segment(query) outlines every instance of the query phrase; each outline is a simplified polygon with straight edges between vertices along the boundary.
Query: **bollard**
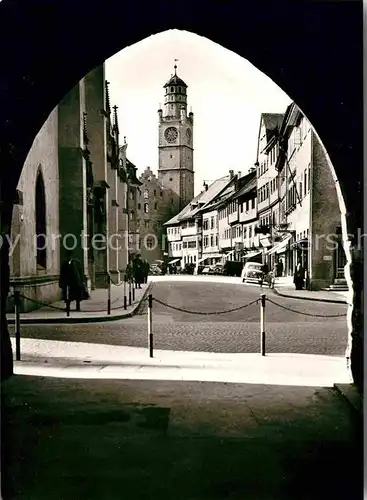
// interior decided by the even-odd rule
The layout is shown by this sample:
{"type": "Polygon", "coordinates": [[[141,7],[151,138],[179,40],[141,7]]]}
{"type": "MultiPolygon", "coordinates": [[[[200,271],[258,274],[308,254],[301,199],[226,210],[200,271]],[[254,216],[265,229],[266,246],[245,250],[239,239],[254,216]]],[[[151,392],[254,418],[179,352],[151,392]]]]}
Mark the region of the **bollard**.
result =
{"type": "Polygon", "coordinates": [[[135,284],[133,280],[132,293],[132,300],[134,303],[135,299],[135,292],[136,282],[135,284]]]}
{"type": "Polygon", "coordinates": [[[261,340],[261,355],[265,357],[265,306],[266,296],[265,294],[261,294],[260,313],[260,320],[261,340]]]}
{"type": "Polygon", "coordinates": [[[110,315],[111,313],[111,278],[108,274],[108,292],[107,309],[107,314],[110,315]]]}
{"type": "Polygon", "coordinates": [[[153,357],[153,332],[152,311],[152,303],[153,301],[152,294],[148,294],[148,332],[149,354],[152,359],[153,357]]]}
{"type": "Polygon", "coordinates": [[[132,295],[131,288],[131,281],[129,281],[129,306],[131,306],[132,302],[131,297],[132,297],[131,293],[132,295]]]}
{"type": "Polygon", "coordinates": [[[21,360],[20,339],[20,291],[14,291],[14,301],[15,311],[16,321],[15,328],[16,348],[16,360],[19,361],[21,360]]]}
{"type": "Polygon", "coordinates": [[[68,318],[70,315],[70,293],[69,286],[67,286],[66,289],[66,311],[68,318]]]}
{"type": "Polygon", "coordinates": [[[124,308],[126,311],[127,307],[127,303],[126,288],[126,281],[124,278],[124,308]]]}

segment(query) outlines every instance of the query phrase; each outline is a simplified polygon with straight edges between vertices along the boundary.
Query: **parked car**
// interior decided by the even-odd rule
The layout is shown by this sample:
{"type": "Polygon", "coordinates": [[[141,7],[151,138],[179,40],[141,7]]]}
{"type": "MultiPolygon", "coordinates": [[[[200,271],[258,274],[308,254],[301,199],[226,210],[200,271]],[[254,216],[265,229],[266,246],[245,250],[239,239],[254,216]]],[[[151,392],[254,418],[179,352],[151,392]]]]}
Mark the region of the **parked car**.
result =
{"type": "Polygon", "coordinates": [[[156,264],[152,264],[150,265],[149,274],[152,275],[161,275],[162,273],[162,269],[156,264]]]}
{"type": "Polygon", "coordinates": [[[261,285],[263,281],[264,277],[264,274],[262,270],[262,264],[257,262],[247,262],[244,266],[241,274],[241,278],[243,283],[249,282],[256,283],[261,285]]]}
{"type": "Polygon", "coordinates": [[[216,266],[214,265],[208,265],[210,266],[205,266],[202,271],[201,274],[212,275],[216,274],[215,270],[216,268],[216,266]]]}

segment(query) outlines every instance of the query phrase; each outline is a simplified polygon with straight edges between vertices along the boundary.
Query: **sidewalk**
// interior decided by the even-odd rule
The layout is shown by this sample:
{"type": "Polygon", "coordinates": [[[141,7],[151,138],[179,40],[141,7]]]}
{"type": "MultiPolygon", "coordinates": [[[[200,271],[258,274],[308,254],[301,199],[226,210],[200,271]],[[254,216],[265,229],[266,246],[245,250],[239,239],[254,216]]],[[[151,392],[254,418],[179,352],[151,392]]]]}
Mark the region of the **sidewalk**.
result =
{"type": "Polygon", "coordinates": [[[277,295],[289,298],[295,298],[314,301],[332,303],[341,303],[348,304],[350,301],[350,291],[340,292],[336,292],[320,290],[319,291],[301,290],[295,290],[294,286],[287,286],[283,285],[279,286],[275,283],[274,291],[277,295]]]}
{"type": "MultiPolygon", "coordinates": [[[[21,324],[63,323],[83,323],[109,321],[123,319],[134,315],[141,302],[146,297],[151,286],[150,281],[148,284],[142,285],[142,289],[135,289],[135,299],[129,307],[128,287],[126,287],[127,299],[127,307],[125,311],[124,306],[124,286],[111,285],[111,314],[107,315],[107,307],[108,293],[107,289],[100,289],[92,291],[90,299],[81,303],[81,312],[75,312],[75,303],[72,303],[69,318],[66,313],[64,301],[57,302],[49,306],[45,306],[33,311],[19,314],[21,324]]],[[[7,314],[9,324],[15,324],[15,314],[7,314]]]]}
{"type": "MultiPolygon", "coordinates": [[[[154,357],[150,359],[148,348],[144,348],[110,345],[25,338],[21,340],[21,362],[15,362],[15,374],[22,375],[71,378],[161,380],[220,382],[275,385],[312,386],[332,387],[335,383],[349,384],[351,380],[344,357],[317,355],[271,353],[263,356],[257,353],[222,353],[154,350],[154,357]]],[[[11,338],[15,350],[15,338],[11,338]]]]}

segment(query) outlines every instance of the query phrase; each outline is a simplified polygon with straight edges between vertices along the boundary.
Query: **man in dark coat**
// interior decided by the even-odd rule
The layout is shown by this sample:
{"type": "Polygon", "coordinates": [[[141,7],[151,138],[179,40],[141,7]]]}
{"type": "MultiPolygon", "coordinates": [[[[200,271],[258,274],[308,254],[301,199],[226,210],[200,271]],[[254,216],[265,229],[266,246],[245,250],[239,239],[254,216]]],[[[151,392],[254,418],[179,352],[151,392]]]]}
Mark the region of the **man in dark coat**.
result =
{"type": "Polygon", "coordinates": [[[302,260],[298,258],[298,262],[294,273],[294,279],[295,289],[298,290],[302,290],[304,286],[305,269],[304,268],[302,264],[302,260]]]}
{"type": "Polygon", "coordinates": [[[145,285],[147,282],[148,277],[150,269],[150,266],[147,260],[144,260],[143,264],[144,276],[143,274],[144,280],[145,285]]]}
{"type": "Polygon", "coordinates": [[[137,288],[141,288],[141,284],[143,283],[143,262],[140,255],[138,254],[135,258],[133,262],[133,272],[134,278],[137,288]]]}
{"type": "Polygon", "coordinates": [[[80,311],[80,303],[86,296],[86,292],[83,269],[79,260],[72,257],[72,251],[68,251],[66,260],[62,264],[60,272],[59,286],[62,290],[62,297],[66,304],[67,305],[74,301],[76,302],[76,311],[80,311]]]}

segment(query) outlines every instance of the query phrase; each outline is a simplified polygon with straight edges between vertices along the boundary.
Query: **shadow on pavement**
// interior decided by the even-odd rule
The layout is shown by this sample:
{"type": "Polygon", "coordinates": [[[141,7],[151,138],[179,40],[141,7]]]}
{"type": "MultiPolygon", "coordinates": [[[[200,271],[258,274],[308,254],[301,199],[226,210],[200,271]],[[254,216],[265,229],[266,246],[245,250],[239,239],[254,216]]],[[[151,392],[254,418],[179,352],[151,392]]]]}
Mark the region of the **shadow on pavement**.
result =
{"type": "Polygon", "coordinates": [[[343,399],[333,389],[195,382],[87,380],[15,376],[3,384],[2,407],[3,499],[48,500],[70,498],[91,500],[138,499],[182,500],[247,499],[353,499],[362,498],[362,440],[361,423],[343,399]]]}

